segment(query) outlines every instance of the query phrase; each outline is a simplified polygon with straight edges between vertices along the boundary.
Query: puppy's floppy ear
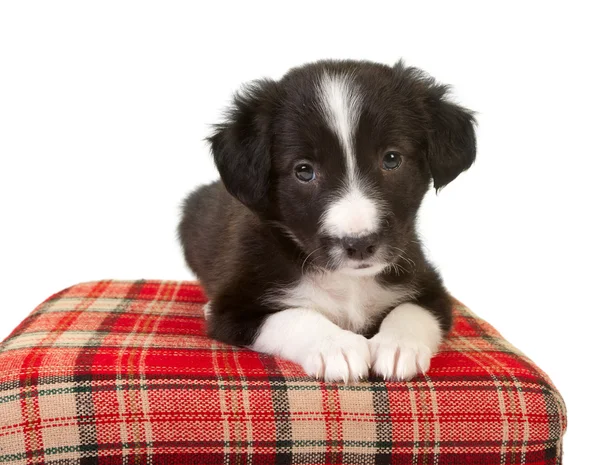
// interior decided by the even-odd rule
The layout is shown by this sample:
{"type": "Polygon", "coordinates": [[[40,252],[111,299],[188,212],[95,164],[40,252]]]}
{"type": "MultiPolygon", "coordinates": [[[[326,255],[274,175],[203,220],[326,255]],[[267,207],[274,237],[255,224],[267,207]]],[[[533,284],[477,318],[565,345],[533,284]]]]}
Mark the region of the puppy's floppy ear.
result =
{"type": "Polygon", "coordinates": [[[429,104],[431,119],[428,135],[427,159],[436,190],[441,189],[452,181],[460,174],[471,166],[475,159],[476,155],[475,119],[472,112],[445,99],[446,88],[438,86],[435,93],[439,94],[432,97],[429,104]]]}
{"type": "Polygon", "coordinates": [[[259,80],[248,85],[234,96],[232,105],[228,112],[225,122],[216,126],[213,135],[208,138],[216,166],[227,189],[230,193],[251,209],[258,211],[265,207],[269,186],[269,177],[271,165],[270,152],[270,129],[272,116],[278,102],[278,86],[274,80],[259,80]]]}
{"type": "Polygon", "coordinates": [[[402,80],[402,84],[408,91],[412,99],[423,102],[423,109],[426,115],[427,145],[426,156],[436,191],[441,189],[452,181],[461,173],[469,168],[475,160],[476,153],[475,120],[473,112],[447,100],[448,86],[440,85],[431,77],[419,69],[411,67],[407,68],[401,60],[394,66],[394,70],[402,80]]]}

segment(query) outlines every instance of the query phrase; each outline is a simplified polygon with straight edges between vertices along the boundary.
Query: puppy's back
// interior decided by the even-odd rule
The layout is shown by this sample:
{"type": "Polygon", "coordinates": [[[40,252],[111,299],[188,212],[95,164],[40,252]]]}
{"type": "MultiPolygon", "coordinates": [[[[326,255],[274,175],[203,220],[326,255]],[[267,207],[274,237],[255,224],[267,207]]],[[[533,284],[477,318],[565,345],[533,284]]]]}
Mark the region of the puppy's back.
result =
{"type": "Polygon", "coordinates": [[[197,188],[183,201],[183,211],[178,230],[180,240],[186,261],[202,283],[209,297],[217,293],[220,285],[227,281],[230,273],[234,273],[236,266],[235,261],[237,245],[237,237],[244,224],[247,223],[249,212],[243,205],[229,194],[220,180],[211,184],[197,188]]]}

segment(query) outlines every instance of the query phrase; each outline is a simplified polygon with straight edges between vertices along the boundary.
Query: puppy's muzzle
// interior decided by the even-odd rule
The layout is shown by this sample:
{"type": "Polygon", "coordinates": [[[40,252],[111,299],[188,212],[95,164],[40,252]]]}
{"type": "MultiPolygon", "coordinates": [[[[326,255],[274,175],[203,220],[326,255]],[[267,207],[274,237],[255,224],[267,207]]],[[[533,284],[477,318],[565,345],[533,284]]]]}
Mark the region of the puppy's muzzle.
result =
{"type": "Polygon", "coordinates": [[[380,239],[378,234],[373,233],[365,236],[355,237],[357,236],[349,236],[345,237],[340,240],[342,248],[343,248],[348,258],[356,260],[365,260],[372,257],[378,249],[379,245],[380,239]]]}

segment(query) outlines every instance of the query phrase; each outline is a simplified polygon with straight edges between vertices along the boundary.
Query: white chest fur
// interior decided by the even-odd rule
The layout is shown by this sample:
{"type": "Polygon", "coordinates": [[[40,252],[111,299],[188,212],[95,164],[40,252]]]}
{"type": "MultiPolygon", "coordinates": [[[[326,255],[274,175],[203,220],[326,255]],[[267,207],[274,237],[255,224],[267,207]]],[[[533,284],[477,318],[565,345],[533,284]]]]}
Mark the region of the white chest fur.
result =
{"type": "Polygon", "coordinates": [[[299,308],[312,309],[317,311],[342,328],[356,332],[367,327],[376,315],[408,299],[414,294],[414,290],[405,286],[388,287],[380,285],[374,277],[350,276],[340,273],[332,272],[307,274],[303,276],[298,284],[290,288],[282,290],[270,296],[269,300],[283,305],[288,308],[299,308]]]}

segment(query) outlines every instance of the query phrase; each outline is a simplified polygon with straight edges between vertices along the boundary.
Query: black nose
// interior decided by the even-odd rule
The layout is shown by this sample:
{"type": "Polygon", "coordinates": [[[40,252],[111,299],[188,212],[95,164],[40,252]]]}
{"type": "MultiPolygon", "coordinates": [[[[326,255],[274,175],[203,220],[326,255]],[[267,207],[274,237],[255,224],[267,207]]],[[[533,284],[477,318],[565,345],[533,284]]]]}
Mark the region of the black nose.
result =
{"type": "Polygon", "coordinates": [[[369,234],[369,235],[358,237],[348,237],[342,238],[341,243],[348,257],[354,259],[360,260],[361,259],[366,259],[372,256],[378,248],[378,238],[376,234],[369,234]]]}

